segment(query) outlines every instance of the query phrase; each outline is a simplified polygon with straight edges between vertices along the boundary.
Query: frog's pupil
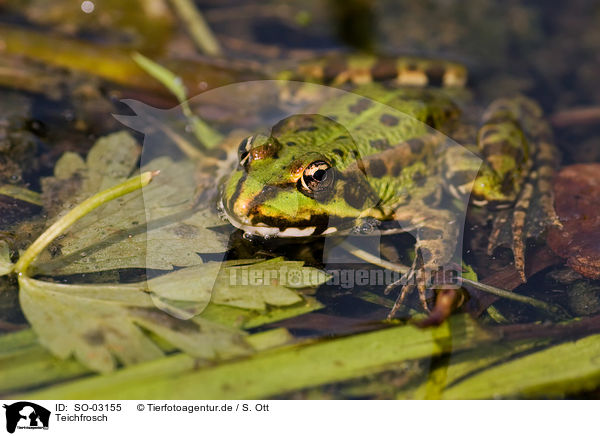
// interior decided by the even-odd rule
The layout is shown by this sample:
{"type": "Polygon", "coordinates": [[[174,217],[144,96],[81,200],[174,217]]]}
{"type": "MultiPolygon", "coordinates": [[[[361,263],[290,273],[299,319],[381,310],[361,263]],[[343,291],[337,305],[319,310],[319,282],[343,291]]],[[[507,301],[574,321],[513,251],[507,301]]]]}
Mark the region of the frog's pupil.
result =
{"type": "Polygon", "coordinates": [[[321,169],[319,169],[314,173],[313,178],[317,181],[321,182],[322,181],[326,178],[326,171],[321,169]]]}

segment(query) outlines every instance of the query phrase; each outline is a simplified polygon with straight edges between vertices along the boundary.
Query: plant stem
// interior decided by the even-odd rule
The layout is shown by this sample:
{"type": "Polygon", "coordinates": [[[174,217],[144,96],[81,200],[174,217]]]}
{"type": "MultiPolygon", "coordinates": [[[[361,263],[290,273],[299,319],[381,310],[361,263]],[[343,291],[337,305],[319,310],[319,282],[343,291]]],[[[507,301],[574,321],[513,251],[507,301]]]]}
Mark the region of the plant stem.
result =
{"type": "Polygon", "coordinates": [[[100,206],[112,200],[142,188],[150,183],[153,178],[160,173],[158,170],[151,172],[146,172],[131,178],[120,184],[98,193],[87,199],[78,205],[57,221],[32,243],[23,254],[15,265],[14,271],[20,275],[26,274],[28,268],[32,261],[58,236],[78,220],[100,206]]]}
{"type": "Polygon", "coordinates": [[[403,274],[409,272],[410,268],[404,265],[400,264],[393,263],[380,258],[362,249],[361,249],[346,241],[344,241],[339,244],[350,253],[358,258],[370,263],[374,265],[380,266],[386,269],[397,272],[403,274]]]}
{"type": "Polygon", "coordinates": [[[222,55],[222,50],[219,43],[202,15],[191,0],[170,0],[178,16],[184,24],[193,41],[199,50],[203,53],[210,56],[218,56],[222,55]]]}
{"type": "MultiPolygon", "coordinates": [[[[189,104],[188,97],[188,92],[181,78],[166,68],[139,53],[133,53],[132,58],[143,70],[162,84],[176,97],[180,104],[183,113],[193,130],[197,140],[207,148],[214,148],[223,140],[223,136],[217,131],[211,127],[199,117],[194,114],[189,104]]],[[[175,141],[185,154],[189,156],[197,155],[200,151],[194,151],[193,146],[185,141],[175,141]]],[[[174,139],[173,134],[180,139],[184,139],[170,129],[164,132],[174,139]]]]}
{"type": "Polygon", "coordinates": [[[529,297],[479,282],[473,281],[465,278],[461,278],[461,283],[464,285],[470,286],[476,289],[501,297],[524,303],[549,313],[559,318],[568,318],[568,314],[559,306],[554,305],[529,297]]]}

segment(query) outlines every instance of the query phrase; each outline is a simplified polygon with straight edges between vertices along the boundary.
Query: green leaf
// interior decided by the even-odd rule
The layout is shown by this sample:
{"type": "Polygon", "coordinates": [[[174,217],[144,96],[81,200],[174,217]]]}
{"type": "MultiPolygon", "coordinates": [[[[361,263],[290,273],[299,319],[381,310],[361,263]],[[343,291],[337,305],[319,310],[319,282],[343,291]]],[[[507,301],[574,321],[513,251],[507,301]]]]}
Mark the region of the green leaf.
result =
{"type": "MultiPolygon", "coordinates": [[[[63,359],[73,355],[86,366],[96,371],[105,372],[113,370],[118,362],[128,365],[162,357],[162,351],[140,328],[150,331],[177,348],[195,357],[213,360],[250,353],[252,348],[245,341],[243,331],[230,327],[216,320],[194,316],[202,312],[212,298],[214,304],[261,311],[267,317],[271,306],[292,306],[302,303],[304,298],[277,281],[258,287],[231,284],[231,277],[238,276],[242,267],[259,273],[289,271],[304,274],[305,278],[298,284],[316,286],[327,279],[327,275],[313,268],[302,267],[302,262],[285,262],[281,258],[246,266],[234,266],[213,262],[175,271],[142,283],[105,285],[106,284],[71,285],[39,281],[23,275],[19,279],[21,306],[27,318],[39,336],[39,342],[63,359]]],[[[236,318],[240,315],[235,309],[229,309],[236,318]]],[[[289,316],[295,315],[297,311],[292,311],[289,316]]],[[[313,304],[310,309],[319,307],[313,304]]]]}
{"type": "MultiPolygon", "coordinates": [[[[188,161],[173,162],[170,158],[162,157],[149,163],[141,169],[161,170],[160,175],[141,192],[134,192],[101,207],[79,221],[54,245],[53,250],[45,252],[34,262],[33,273],[49,275],[86,273],[125,268],[171,269],[175,266],[199,265],[203,262],[196,252],[211,253],[226,252],[229,235],[210,229],[224,223],[211,209],[192,210],[192,204],[195,197],[194,164],[188,161]]],[[[127,133],[119,132],[99,140],[89,153],[85,163],[75,154],[65,154],[57,164],[54,177],[45,179],[43,183],[44,197],[51,214],[62,214],[82,200],[109,186],[126,180],[134,170],[139,157],[139,147],[127,133]]]]}
{"type": "Polygon", "coordinates": [[[317,269],[303,266],[303,262],[296,262],[284,261],[281,257],[267,261],[254,264],[227,268],[225,274],[221,274],[217,280],[212,301],[216,304],[226,305],[253,310],[263,311],[269,306],[288,306],[302,301],[302,297],[288,288],[315,288],[328,280],[330,276],[317,269]]]}
{"type": "Polygon", "coordinates": [[[21,306],[27,318],[38,335],[40,343],[57,356],[64,359],[73,355],[86,366],[96,371],[107,372],[115,369],[117,361],[127,365],[155,359],[163,356],[162,350],[142,331],[141,327],[151,331],[191,355],[208,359],[213,359],[222,354],[227,356],[247,353],[251,348],[243,343],[243,332],[206,320],[184,321],[172,317],[156,308],[150,295],[143,284],[97,285],[69,285],[39,281],[22,275],[19,279],[21,306]]]}
{"type": "Polygon", "coordinates": [[[538,346],[548,341],[537,340],[532,340],[502,344],[488,344],[450,356],[443,357],[437,360],[429,372],[422,373],[420,382],[410,388],[401,390],[397,395],[397,399],[438,399],[442,397],[444,389],[454,384],[460,379],[464,379],[499,362],[504,361],[520,353],[538,346]]]}
{"type": "Polygon", "coordinates": [[[127,364],[156,359],[164,354],[133,322],[129,312],[129,306],[153,307],[152,300],[140,290],[129,286],[129,292],[123,292],[123,286],[116,288],[107,285],[103,290],[98,285],[91,288],[84,286],[65,285],[38,281],[22,275],[19,280],[21,308],[39,337],[39,341],[56,355],[64,359],[73,354],[85,365],[97,371],[106,372],[114,369],[116,365],[115,357],[127,364]]]}
{"type": "Polygon", "coordinates": [[[239,328],[249,329],[302,315],[317,310],[321,309],[325,306],[314,298],[309,296],[305,296],[303,301],[289,306],[275,307],[269,307],[267,311],[262,312],[236,308],[230,306],[226,306],[210,303],[202,313],[203,318],[212,320],[226,325],[235,326],[239,328]]]}
{"type": "MultiPolygon", "coordinates": [[[[157,307],[179,318],[188,318],[202,313],[209,303],[260,312],[264,314],[272,307],[282,307],[295,305],[304,301],[303,297],[290,288],[316,288],[327,280],[329,276],[317,269],[303,266],[303,262],[290,262],[279,258],[268,261],[244,260],[253,264],[237,266],[240,261],[213,262],[182,269],[148,281],[148,289],[152,294],[157,307]],[[298,281],[291,283],[287,277],[289,273],[298,281]]],[[[236,317],[241,315],[236,313],[236,317]]]]}
{"type": "Polygon", "coordinates": [[[592,335],[579,340],[562,344],[536,352],[480,372],[453,386],[443,392],[442,398],[453,399],[513,398],[518,397],[534,398],[547,397],[562,397],[570,393],[592,390],[600,386],[600,335],[592,335]]]}

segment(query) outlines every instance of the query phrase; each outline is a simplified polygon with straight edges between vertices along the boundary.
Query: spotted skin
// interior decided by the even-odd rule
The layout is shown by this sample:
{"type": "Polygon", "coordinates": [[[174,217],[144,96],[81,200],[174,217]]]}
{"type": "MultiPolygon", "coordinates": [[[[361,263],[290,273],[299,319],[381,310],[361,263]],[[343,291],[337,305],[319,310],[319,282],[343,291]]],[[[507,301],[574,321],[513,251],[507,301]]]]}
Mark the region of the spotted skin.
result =
{"type": "MultiPolygon", "coordinates": [[[[490,256],[496,247],[506,244],[510,246],[514,254],[515,266],[523,282],[526,282],[525,267],[525,241],[528,236],[537,236],[549,225],[560,226],[553,204],[552,182],[560,161],[558,150],[552,143],[552,134],[550,126],[543,118],[542,109],[532,100],[521,96],[511,99],[500,99],[492,103],[484,115],[484,123],[480,131],[479,147],[483,150],[492,148],[498,151],[503,151],[503,158],[513,162],[512,170],[505,171],[498,165],[490,164],[486,169],[485,180],[477,179],[475,186],[488,182],[490,173],[501,180],[489,198],[498,205],[511,206],[512,210],[506,213],[498,214],[493,221],[493,228],[488,245],[488,252],[490,256]],[[542,210],[541,218],[535,219],[529,217],[532,205],[542,210]],[[520,133],[499,137],[497,131],[514,131],[516,125],[520,128],[520,133]],[[509,236],[502,240],[503,233],[509,236]],[[486,135],[482,132],[493,132],[486,135]]],[[[497,164],[501,159],[495,158],[490,161],[497,164]]]]}
{"type": "MultiPolygon", "coordinates": [[[[472,199],[474,205],[496,210],[489,246],[490,251],[507,242],[513,250],[516,266],[524,279],[525,237],[539,235],[545,226],[556,222],[551,191],[551,182],[558,160],[548,124],[544,122],[538,105],[524,97],[500,99],[492,103],[484,114],[479,129],[463,129],[458,107],[446,92],[425,85],[463,86],[467,74],[455,64],[411,59],[395,60],[393,66],[381,59],[361,57],[330,62],[315,62],[300,67],[304,78],[338,85],[354,83],[353,91],[315,106],[308,103],[305,113],[288,117],[273,126],[268,136],[250,136],[242,141],[237,150],[239,164],[224,184],[220,205],[231,223],[248,233],[268,237],[304,237],[358,232],[366,222],[379,224],[383,234],[411,231],[416,235],[414,273],[430,273],[451,263],[460,232],[456,211],[441,204],[444,198],[472,199]],[[532,223],[528,213],[531,206],[539,206],[541,217],[532,223]],[[464,146],[448,140],[446,136],[454,133],[465,140],[464,146]],[[395,81],[395,85],[372,83],[377,76],[395,81]],[[476,151],[484,162],[472,155],[476,151]]],[[[416,284],[403,288],[396,306],[401,303],[411,287],[418,287],[423,305],[427,307],[426,288],[418,279],[416,284]]]]}
{"type": "Polygon", "coordinates": [[[428,86],[463,87],[467,80],[467,70],[463,65],[454,62],[416,57],[405,57],[397,58],[362,55],[352,56],[330,56],[301,63],[296,71],[285,71],[278,74],[278,78],[291,79],[297,79],[337,86],[345,84],[362,85],[374,82],[390,81],[400,86],[408,86],[423,87],[428,86]]]}

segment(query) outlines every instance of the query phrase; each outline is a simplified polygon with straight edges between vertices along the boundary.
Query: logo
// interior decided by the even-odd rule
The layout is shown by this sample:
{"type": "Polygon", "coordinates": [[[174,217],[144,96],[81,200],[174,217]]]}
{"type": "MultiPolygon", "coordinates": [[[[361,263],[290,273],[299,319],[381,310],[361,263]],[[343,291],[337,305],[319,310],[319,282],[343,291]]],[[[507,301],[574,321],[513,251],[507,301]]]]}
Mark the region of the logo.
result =
{"type": "Polygon", "coordinates": [[[31,402],[22,401],[7,405],[2,405],[6,410],[6,428],[9,433],[14,433],[16,429],[48,429],[51,412],[43,407],[31,402]]]}

